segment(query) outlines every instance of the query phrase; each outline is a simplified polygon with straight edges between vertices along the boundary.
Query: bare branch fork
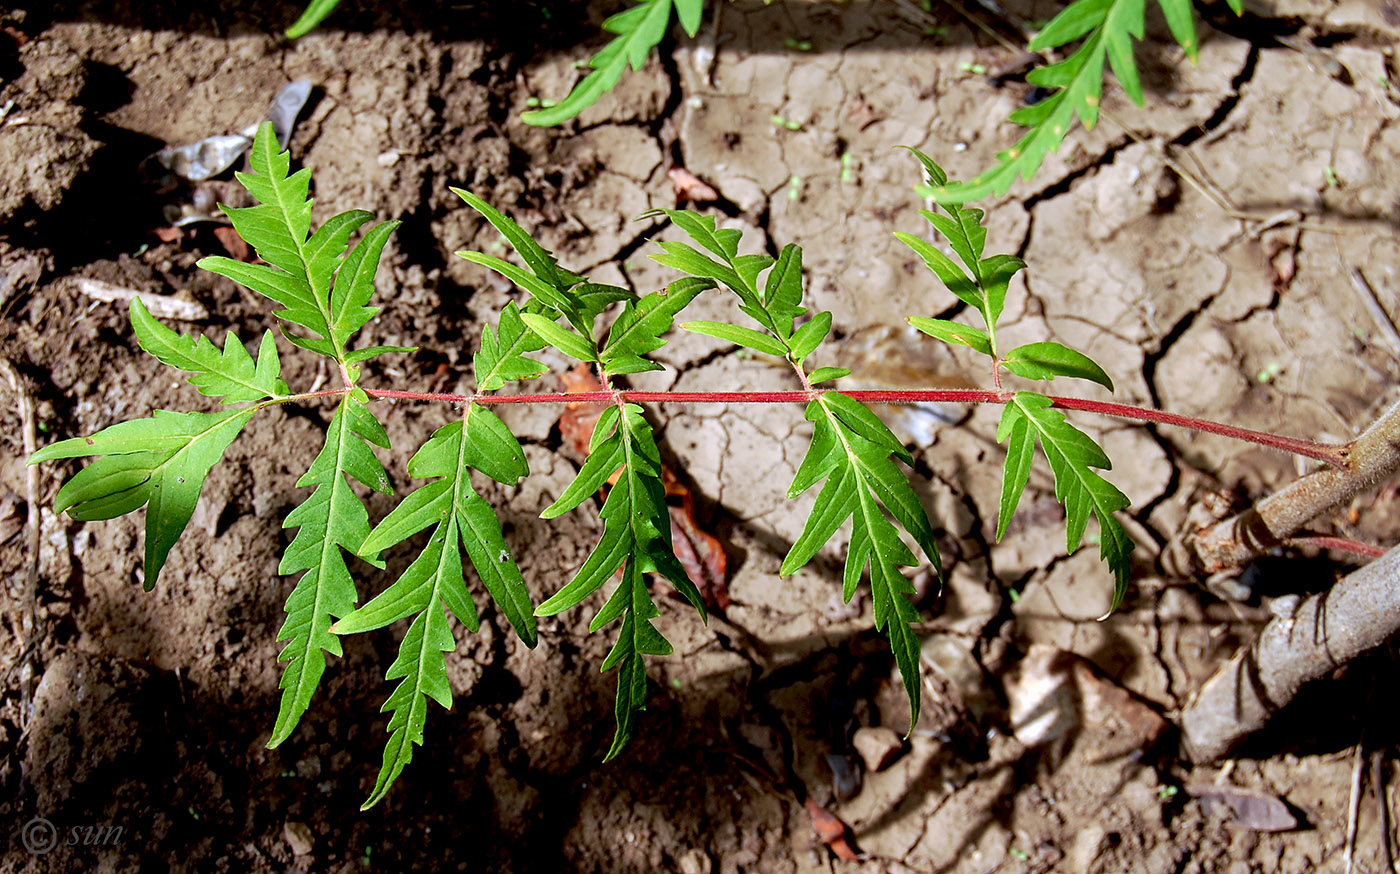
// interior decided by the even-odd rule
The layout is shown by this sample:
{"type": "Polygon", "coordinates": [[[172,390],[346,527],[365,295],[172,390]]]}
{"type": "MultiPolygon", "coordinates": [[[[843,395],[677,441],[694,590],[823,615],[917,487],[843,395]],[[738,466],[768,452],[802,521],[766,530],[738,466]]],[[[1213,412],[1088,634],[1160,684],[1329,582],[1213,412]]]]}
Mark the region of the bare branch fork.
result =
{"type": "MultiPolygon", "coordinates": [[[[1307,598],[1294,611],[1274,618],[1261,632],[1258,639],[1206,682],[1180,716],[1184,752],[1196,762],[1222,757],[1288,703],[1305,683],[1320,678],[1364,652],[1387,643],[1400,629],[1400,547],[1396,547],[1323,593],[1307,598]]],[[[1247,510],[1188,537],[1187,546],[1201,568],[1213,572],[1235,568],[1284,542],[1317,516],[1334,509],[1400,469],[1400,404],[1393,405],[1351,445],[1348,462],[1344,467],[1320,470],[1300,479],[1247,510]]]]}

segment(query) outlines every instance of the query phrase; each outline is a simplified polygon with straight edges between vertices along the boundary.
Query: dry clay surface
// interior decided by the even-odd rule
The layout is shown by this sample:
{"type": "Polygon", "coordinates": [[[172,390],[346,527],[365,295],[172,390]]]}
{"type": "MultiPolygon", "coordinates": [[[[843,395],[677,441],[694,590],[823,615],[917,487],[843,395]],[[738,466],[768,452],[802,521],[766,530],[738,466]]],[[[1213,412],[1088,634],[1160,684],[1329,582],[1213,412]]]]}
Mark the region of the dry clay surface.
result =
{"type": "MultiPolygon", "coordinates": [[[[1293,727],[1226,768],[1183,765],[1163,723],[1270,614],[1258,598],[1232,603],[1165,573],[1158,557],[1199,493],[1221,489],[1256,498],[1306,468],[1218,439],[1106,420],[1078,419],[1116,459],[1113,481],[1133,499],[1134,587],[1122,610],[1103,622],[1111,583],[1090,548],[1065,558],[1062,515],[1042,471],[1004,542],[993,544],[1000,461],[993,409],[977,409],[957,428],[891,409],[890,422],[916,449],[915,483],[941,532],[947,587],[918,570],[924,612],[925,712],[892,766],[863,774],[850,740],[855,727],[907,729],[907,710],[866,597],[840,602],[843,533],[808,569],[781,581],[776,572],[815,498],[785,498],[810,433],[796,407],[654,408],[665,456],[698,497],[700,520],[726,544],[732,606],[708,625],[664,597],[659,625],[677,652],[651,664],[651,703],[628,753],[605,767],[614,677],[596,672],[610,641],[585,633],[591,606],[542,622],[540,648],[527,651],[494,612],[447,657],[455,708],[430,710],[426,743],[384,804],[361,815],[384,742],[383,680],[403,627],[350,639],[296,735],[276,751],[264,749],[276,708],[281,605],[293,582],[275,573],[298,478],[316,454],[328,409],[264,412],[212,474],[192,524],[153,593],[141,592],[141,517],[80,525],[43,510],[36,620],[47,633],[34,657],[24,659],[26,471],[15,404],[5,403],[0,453],[0,568],[7,584],[0,745],[5,820],[123,827],[119,842],[29,855],[14,834],[0,870],[131,870],[173,859],[190,871],[472,870],[652,872],[1314,871],[1339,865],[1359,714],[1293,727]],[[1276,794],[1308,828],[1274,835],[1227,825],[1195,797],[1201,784],[1276,794]],[[863,861],[837,860],[814,832],[808,800],[845,820],[863,861]],[[1036,685],[1049,664],[1073,665],[1078,703],[1036,685]],[[1066,726],[1038,733],[1017,722],[1029,702],[1066,713],[1066,726]],[[1116,702],[1108,727],[1092,725],[1090,700],[1116,702]]],[[[80,277],[199,303],[212,315],[190,328],[247,339],[273,326],[264,301],[193,266],[222,248],[207,227],[168,241],[154,236],[171,197],[136,172],[150,151],[254,123],[282,84],[308,78],[317,87],[291,141],[292,156],[315,173],[318,218],[352,207],[403,220],[378,277],[380,316],[366,342],[422,346],[422,352],[372,364],[367,384],[466,391],[480,326],[518,293],[451,252],[500,244],[447,187],[468,187],[510,212],[574,269],[648,292],[673,277],[645,256],[677,230],[634,215],[677,202],[668,171],[682,166],[718,190],[721,223],[744,230],[746,252],[803,245],[811,306],[833,312],[836,338],[818,362],[852,367],[854,386],[984,386],[991,376],[971,357],[934,348],[906,330],[907,314],[967,318],[892,231],[924,234],[917,164],[895,146],[916,145],[963,178],[985,168],[1018,134],[1002,119],[1027,98],[1028,85],[987,75],[1020,60],[943,6],[921,16],[896,4],[727,4],[717,27],[668,48],[563,131],[519,124],[530,98],[558,99],[577,77],[586,46],[536,52],[528,26],[490,20],[474,34],[444,8],[400,26],[357,10],[293,45],[271,38],[286,9],[249,2],[223,21],[9,9],[2,99],[15,102],[0,126],[0,350],[29,384],[44,441],[90,432],[155,408],[210,409],[208,402],[138,349],[120,306],[83,296],[80,277]]],[[[1393,311],[1400,254],[1393,228],[1400,138],[1387,57],[1372,33],[1304,53],[1244,27],[1205,31],[1195,67],[1163,39],[1159,22],[1142,49],[1147,106],[1137,108],[1110,87],[1098,129],[1074,132],[1034,179],[988,204],[988,251],[1019,253],[1031,267],[1012,287],[1002,342],[1060,339],[1103,363],[1123,400],[1311,438],[1348,439],[1393,393],[1398,356],[1351,286],[1357,267],[1393,311]]],[[[508,412],[533,472],[518,489],[487,488],[537,601],[561,587],[600,530],[594,503],[549,524],[537,518],[578,470],[547,407],[508,412]]],[[[687,390],[797,387],[786,373],[699,336],[680,335],[658,355],[669,367],[634,384],[687,390]]],[[[377,408],[396,448],[382,456],[400,494],[410,451],[454,411],[389,403],[377,408]]],[[[1334,522],[1346,533],[1393,537],[1392,491],[1334,522]]],[[[287,346],[283,374],[295,389],[321,385],[334,374],[287,346]]],[[[1364,805],[1357,851],[1363,870],[1381,870],[1376,808],[1364,805]]],[[[381,591],[412,557],[402,550],[383,572],[356,566],[362,598],[381,591]]],[[[1319,584],[1333,565],[1253,583],[1276,594],[1319,584]]],[[[686,316],[729,319],[733,302],[707,292],[686,316]]],[[[41,507],[73,467],[40,469],[41,507]]],[[[1326,31],[1331,10],[1307,8],[1292,23],[1326,31]]],[[[232,183],[214,182],[212,196],[238,198],[232,183]]],[[[1013,9],[1033,22],[1055,9],[1013,9]]]]}

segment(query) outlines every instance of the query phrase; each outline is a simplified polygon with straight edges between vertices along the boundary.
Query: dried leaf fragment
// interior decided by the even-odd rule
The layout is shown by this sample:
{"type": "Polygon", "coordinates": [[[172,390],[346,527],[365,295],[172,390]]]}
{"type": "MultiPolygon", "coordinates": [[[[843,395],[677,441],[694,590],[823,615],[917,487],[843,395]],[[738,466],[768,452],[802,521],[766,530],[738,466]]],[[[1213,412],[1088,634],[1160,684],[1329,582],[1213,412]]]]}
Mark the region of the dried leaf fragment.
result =
{"type": "Polygon", "coordinates": [[[667,172],[673,185],[678,204],[688,202],[699,204],[713,202],[719,200],[719,194],[715,189],[688,170],[682,167],[676,167],[667,172]]]}
{"type": "Polygon", "coordinates": [[[849,826],[841,819],[828,811],[809,797],[806,801],[805,807],[812,819],[814,829],[822,841],[840,860],[857,860],[862,856],[855,847],[849,826]]]}
{"type": "Polygon", "coordinates": [[[1201,786],[1187,787],[1187,793],[1193,797],[1200,799],[1208,814],[1225,817],[1227,824],[1256,831],[1273,832],[1289,831],[1297,827],[1297,820],[1282,800],[1271,794],[1228,786],[1210,784],[1201,786]]]}

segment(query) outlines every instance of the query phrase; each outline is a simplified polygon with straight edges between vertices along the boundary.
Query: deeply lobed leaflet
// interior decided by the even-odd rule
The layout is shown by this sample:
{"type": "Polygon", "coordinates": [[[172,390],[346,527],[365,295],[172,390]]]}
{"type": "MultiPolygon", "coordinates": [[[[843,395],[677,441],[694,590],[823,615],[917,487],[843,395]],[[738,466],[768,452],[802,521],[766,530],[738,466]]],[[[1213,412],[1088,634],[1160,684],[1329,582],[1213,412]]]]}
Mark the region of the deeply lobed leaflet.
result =
{"type": "MultiPolygon", "coordinates": [[[[284,743],[296,728],[326,668],[326,653],[341,655],[340,637],[411,620],[386,679],[398,682],[382,708],[390,714],[383,764],[366,808],[381,800],[423,741],[429,699],[452,706],[444,655],[456,647],[448,614],[474,633],[481,621],[465,576],[469,565],[504,618],[529,648],[538,644],[536,620],[574,607],[614,580],[588,630],[616,625],[616,640],[601,669],[617,669],[616,732],[606,758],[617,756],[633,735],[648,692],[644,657],[672,651],[653,622],[660,614],[648,576],[661,578],[706,618],[705,600],[675,556],[655,433],[642,407],[626,401],[617,380],[662,366],[650,359],[686,305],[707,290],[728,291],[755,326],[709,321],[685,322],[681,327],[783,360],[802,386],[812,441],[788,493],[792,498],[822,484],[811,515],[781,565],[782,577],[802,569],[849,520],[842,595],[849,601],[868,570],[876,626],[888,636],[916,720],[920,695],[914,589],[900,569],[917,565],[916,548],[941,576],[934,526],[900,464],[914,459],[873,411],[848,394],[815,387],[850,374],[841,368],[808,366],[832,327],[831,313],[808,313],[803,304],[801,248],[788,244],[777,257],[739,254],[740,231],[718,227],[713,217],[680,210],[656,211],[686,233],[691,242],[663,242],[653,259],[688,275],[649,295],[591,281],[567,270],[511,219],[471,192],[453,189],[504,236],[521,264],[477,252],[458,253],[509,278],[525,295],[505,307],[496,326],[485,326],[473,365],[479,393],[468,396],[460,418],[431,434],[407,463],[410,477],[427,480],[374,526],[351,482],[390,495],[393,489],[374,450],[390,444],[369,402],[388,392],[360,387],[360,363],[377,355],[414,351],[403,347],[350,348],[357,333],[379,310],[368,305],[381,253],[396,222],[375,224],[351,247],[350,238],[372,218],[361,210],[334,215],[312,233],[309,171],[294,172],[265,124],[252,147],[252,173],[237,176],[260,204],[224,211],[265,264],[210,257],[199,264],[275,301],[289,343],[334,360],[344,388],[294,395],[282,379],[275,339],[266,332],[255,360],[231,332],[221,350],[204,336],[183,336],[159,323],[134,299],[130,318],[140,345],[163,363],[188,372],[196,389],[230,407],[215,413],[164,411],[40,449],[29,462],[97,455],[59,490],[54,507],[81,521],[105,519],[146,507],[146,586],[152,588],[172,547],[188,523],[206,476],[247,422],[271,405],[336,397],[324,446],[296,485],[313,489],[283,522],[297,531],[280,561],[279,574],[301,574],[286,602],[281,703],[268,746],[284,743]],[[594,368],[612,401],[596,424],[587,461],[543,518],[569,513],[604,489],[601,536],[584,563],[553,596],[534,606],[493,507],[471,486],[471,470],[512,486],[530,473],[520,443],[486,404],[506,383],[540,377],[548,368],[530,355],[549,346],[594,368]],[[345,555],[383,569],[382,554],[426,530],[431,534],[401,576],[362,606],[345,555]]],[[[988,354],[998,389],[1000,368],[1030,379],[1083,378],[1112,388],[1106,373],[1082,354],[1050,342],[998,352],[995,329],[1012,276],[1025,265],[1010,255],[985,256],[982,211],[950,205],[925,215],[963,265],[920,238],[901,234],[952,293],[983,320],[982,328],[950,320],[911,318],[922,332],[988,354]]],[[[1078,548],[1091,514],[1099,522],[1101,554],[1116,576],[1115,605],[1123,595],[1132,545],[1114,515],[1128,500],[1097,473],[1110,465],[1099,446],[1070,425],[1047,396],[1024,391],[994,395],[1007,405],[997,436],[1008,445],[997,537],[1014,514],[1038,442],[1049,462],[1067,515],[1068,549],[1078,548]]],[[[915,151],[935,185],[947,181],[937,164],[915,151]]]]}

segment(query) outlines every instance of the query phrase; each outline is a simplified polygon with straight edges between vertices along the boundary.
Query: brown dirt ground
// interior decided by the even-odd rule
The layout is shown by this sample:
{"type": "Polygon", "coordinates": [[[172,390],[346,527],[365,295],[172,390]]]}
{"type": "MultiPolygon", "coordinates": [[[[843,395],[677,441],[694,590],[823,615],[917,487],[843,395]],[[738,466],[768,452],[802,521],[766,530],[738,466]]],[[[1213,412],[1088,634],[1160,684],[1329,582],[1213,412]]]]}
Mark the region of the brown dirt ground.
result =
{"type": "MultiPolygon", "coordinates": [[[[9,842],[0,870],[810,872],[1305,872],[1340,868],[1355,743],[1391,755],[1395,739],[1382,687],[1396,676],[1388,654],[1367,659],[1303,701],[1226,766],[1190,767],[1172,740],[1105,748],[1088,724],[1037,747],[1010,733],[1036,644],[1076,652],[1166,717],[1269,616],[1268,597],[1322,586],[1343,567],[1323,560],[1260,563],[1245,580],[1248,601],[1225,601],[1195,581],[1170,578],[1157,559],[1198,495],[1221,488],[1245,502],[1298,474],[1288,460],[1212,438],[1086,419],[1118,462],[1113,478],[1132,498],[1138,569],[1127,605],[1102,623],[1109,582],[1089,549],[1064,558],[1061,515],[1040,475],[1006,541],[991,545],[1000,464],[991,409],[947,429],[892,411],[919,448],[920,489],[943,530],[949,587],[927,598],[927,706],[906,755],[837,800],[828,756],[846,756],[853,724],[904,726],[905,713],[867,603],[839,604],[839,545],[787,582],[775,574],[813,499],[784,500],[806,433],[795,408],[656,409],[666,454],[684,471],[730,557],[732,608],[709,628],[669,601],[659,622],[678,654],[652,663],[651,705],[628,753],[605,767],[613,679],[595,670],[609,642],[586,634],[586,610],[543,623],[539,649],[524,650],[494,613],[448,659],[457,704],[430,712],[426,744],[383,805],[358,813],[381,759],[383,675],[401,628],[349,640],[294,738],[273,752],[264,748],[277,702],[276,632],[290,580],[276,575],[282,518],[302,495],[293,483],[318,449],[325,409],[268,411],[218,466],[156,592],[141,592],[140,518],[81,525],[43,511],[38,612],[46,645],[22,659],[27,503],[19,420],[9,386],[0,391],[0,563],[7,609],[0,635],[0,814],[9,842]],[[1277,835],[1229,826],[1181,788],[1220,783],[1281,796],[1303,825],[1277,835]],[[37,815],[69,827],[121,828],[116,840],[31,856],[20,843],[20,826],[37,815]],[[802,793],[850,822],[864,861],[837,861],[815,837],[802,793]]],[[[81,296],[79,276],[200,302],[212,315],[199,328],[249,337],[271,326],[265,303],[193,265],[221,247],[208,228],[161,243],[161,196],[136,170],[149,152],[255,122],[279,86],[306,77],[318,86],[291,143],[294,157],[315,172],[318,218],[353,206],[405,221],[386,256],[371,341],[424,347],[373,369],[378,385],[468,389],[469,351],[511,290],[451,252],[492,246],[494,235],[446,189],[465,185],[510,211],[575,269],[647,290],[666,280],[643,243],[676,231],[629,219],[649,207],[675,204],[667,170],[682,165],[719,189],[723,218],[756,250],[803,244],[814,305],[834,312],[837,340],[823,362],[851,364],[868,384],[981,384],[968,358],[927,350],[900,330],[904,315],[951,312],[946,295],[890,232],[919,230],[916,166],[893,146],[916,144],[963,177],[983,168],[1016,134],[1004,120],[1028,86],[987,76],[1018,58],[937,2],[930,36],[916,6],[869,2],[726,5],[717,33],[673,44],[565,130],[533,130],[517,121],[530,96],[560,97],[589,49],[565,35],[593,32],[606,10],[569,4],[407,4],[347,4],[324,29],[292,45],[273,36],[295,10],[284,2],[244,1],[165,12],[119,1],[4,9],[0,101],[15,100],[0,128],[0,351],[32,385],[42,442],[88,432],[156,408],[208,409],[208,402],[138,349],[120,307],[81,296]]],[[[1393,397],[1400,364],[1347,281],[1346,264],[1361,268],[1390,308],[1400,287],[1396,210],[1400,118],[1387,18],[1371,5],[1294,0],[1235,22],[1208,8],[1199,65],[1186,65],[1156,20],[1143,52],[1148,105],[1138,109],[1110,88],[1105,123],[1073,135],[1037,176],[988,208],[991,247],[1029,260],[1006,315],[1007,340],[1062,339],[1106,363],[1123,399],[1302,436],[1346,439],[1393,397]],[[1185,183],[1168,167],[1169,154],[1222,191],[1236,215],[1185,183]],[[1239,214],[1283,217],[1266,229],[1239,214]]],[[[547,409],[512,411],[533,471],[521,488],[491,491],[536,598],[557,590],[598,532],[595,509],[545,524],[536,516],[577,470],[547,409]]],[[[787,376],[683,335],[661,353],[670,368],[637,384],[690,389],[788,387],[787,376]]],[[[396,448],[382,456],[402,492],[408,455],[450,411],[402,403],[379,409],[396,448]]],[[[1393,489],[1381,490],[1329,525],[1382,542],[1400,534],[1393,489]]],[[[1358,870],[1382,871],[1378,807],[1368,794],[1361,807],[1358,870]]],[[[284,376],[297,387],[326,376],[308,357],[284,349],[284,376]]],[[[386,574],[360,566],[362,596],[381,590],[409,558],[396,552],[386,574]]],[[[72,468],[56,463],[39,472],[43,507],[72,468]]],[[[1022,20],[1047,20],[1055,4],[1007,4],[1022,20]]],[[[723,317],[730,304],[705,295],[691,318],[723,317]]]]}

